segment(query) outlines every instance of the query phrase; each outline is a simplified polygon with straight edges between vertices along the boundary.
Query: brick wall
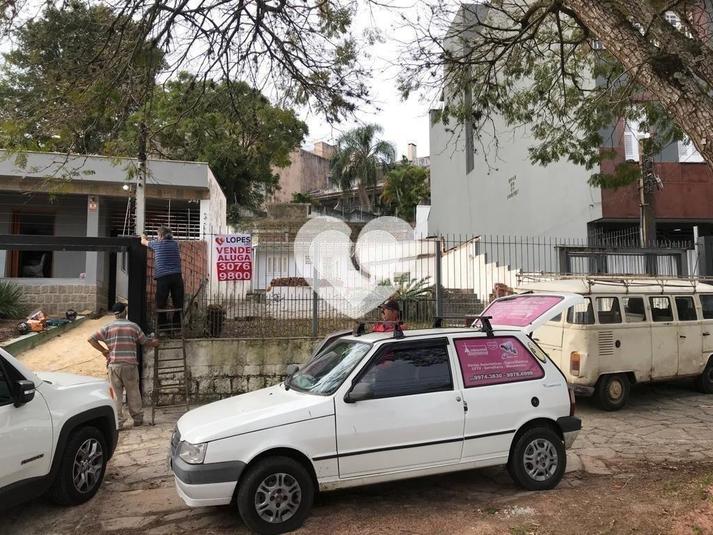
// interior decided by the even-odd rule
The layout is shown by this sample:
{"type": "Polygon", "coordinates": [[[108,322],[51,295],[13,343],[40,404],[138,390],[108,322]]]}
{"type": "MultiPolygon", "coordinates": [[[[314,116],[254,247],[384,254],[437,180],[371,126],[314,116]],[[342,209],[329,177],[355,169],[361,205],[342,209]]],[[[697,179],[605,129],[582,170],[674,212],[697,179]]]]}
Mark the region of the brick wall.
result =
{"type": "MultiPolygon", "coordinates": [[[[180,251],[182,267],[182,274],[184,282],[184,290],[186,302],[198,289],[202,280],[209,276],[207,261],[207,243],[202,241],[189,240],[183,241],[178,241],[180,251]]],[[[154,271],[154,253],[149,248],[147,258],[147,301],[149,317],[153,317],[155,306],[155,295],[156,285],[153,277],[154,271]]]]}

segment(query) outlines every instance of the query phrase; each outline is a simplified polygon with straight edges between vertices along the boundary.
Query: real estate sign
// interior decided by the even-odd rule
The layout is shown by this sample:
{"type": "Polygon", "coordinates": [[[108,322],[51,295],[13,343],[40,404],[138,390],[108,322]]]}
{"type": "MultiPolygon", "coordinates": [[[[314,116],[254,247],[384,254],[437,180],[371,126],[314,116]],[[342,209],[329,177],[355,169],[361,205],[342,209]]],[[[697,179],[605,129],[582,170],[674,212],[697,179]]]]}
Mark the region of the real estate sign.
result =
{"type": "Polygon", "coordinates": [[[251,280],[252,276],[252,257],[253,251],[252,246],[251,235],[247,234],[226,234],[214,236],[213,243],[213,257],[218,281],[242,281],[251,280]]]}

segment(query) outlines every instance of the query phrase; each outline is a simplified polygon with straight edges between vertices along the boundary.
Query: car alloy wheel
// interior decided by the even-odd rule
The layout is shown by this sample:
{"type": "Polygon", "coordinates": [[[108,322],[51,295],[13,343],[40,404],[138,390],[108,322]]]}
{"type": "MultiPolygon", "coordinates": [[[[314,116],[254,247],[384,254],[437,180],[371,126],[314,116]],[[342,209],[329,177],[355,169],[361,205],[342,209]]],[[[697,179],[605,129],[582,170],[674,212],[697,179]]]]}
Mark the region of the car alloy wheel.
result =
{"type": "Polygon", "coordinates": [[[277,473],[266,476],[256,490],[254,499],[255,509],[261,519],[270,523],[281,523],[290,519],[297,511],[302,501],[302,490],[297,480],[289,474],[283,473],[277,473]]]}
{"type": "Polygon", "coordinates": [[[558,457],[557,452],[553,444],[546,439],[542,438],[537,438],[531,442],[526,446],[523,458],[524,467],[528,475],[534,480],[540,482],[546,481],[553,476],[557,469],[558,465],[558,457]]]}
{"type": "Polygon", "coordinates": [[[81,493],[87,493],[92,491],[101,479],[103,464],[103,450],[100,442],[94,438],[89,438],[81,444],[74,457],[72,472],[74,488],[81,493]]]}

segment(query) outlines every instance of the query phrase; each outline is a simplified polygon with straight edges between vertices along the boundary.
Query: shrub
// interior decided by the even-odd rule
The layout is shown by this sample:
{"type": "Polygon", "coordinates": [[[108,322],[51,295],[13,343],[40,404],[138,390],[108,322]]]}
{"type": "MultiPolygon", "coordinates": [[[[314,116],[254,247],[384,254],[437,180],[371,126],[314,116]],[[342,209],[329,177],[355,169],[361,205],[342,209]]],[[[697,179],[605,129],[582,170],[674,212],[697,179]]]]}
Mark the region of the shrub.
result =
{"type": "Polygon", "coordinates": [[[7,281],[0,281],[0,318],[5,319],[19,319],[24,317],[27,311],[27,307],[21,301],[23,293],[22,289],[14,283],[7,281]]]}

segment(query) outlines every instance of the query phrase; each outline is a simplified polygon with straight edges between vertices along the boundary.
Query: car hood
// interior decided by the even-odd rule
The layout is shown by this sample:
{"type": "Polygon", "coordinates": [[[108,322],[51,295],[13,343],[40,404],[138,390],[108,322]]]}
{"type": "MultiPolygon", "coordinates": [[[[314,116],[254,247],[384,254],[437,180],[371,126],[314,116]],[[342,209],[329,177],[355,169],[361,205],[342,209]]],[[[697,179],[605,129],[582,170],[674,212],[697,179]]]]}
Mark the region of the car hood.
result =
{"type": "Polygon", "coordinates": [[[88,384],[105,382],[104,379],[88,376],[67,373],[59,372],[37,372],[36,375],[40,380],[49,382],[49,383],[58,388],[65,388],[88,384]]]}
{"type": "Polygon", "coordinates": [[[306,394],[293,389],[287,390],[282,384],[221,400],[192,410],[182,416],[178,421],[177,426],[182,439],[194,444],[217,440],[232,436],[295,423],[334,414],[334,405],[331,397],[306,394]]]}

